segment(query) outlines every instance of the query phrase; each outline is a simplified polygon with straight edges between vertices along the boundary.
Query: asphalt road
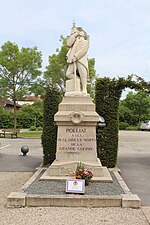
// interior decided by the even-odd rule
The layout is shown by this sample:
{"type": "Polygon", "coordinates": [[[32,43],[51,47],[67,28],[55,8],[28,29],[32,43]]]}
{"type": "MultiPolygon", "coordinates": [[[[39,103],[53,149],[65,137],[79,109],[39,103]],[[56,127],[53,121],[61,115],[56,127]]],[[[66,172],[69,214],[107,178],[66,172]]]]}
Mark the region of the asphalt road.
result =
{"type": "Polygon", "coordinates": [[[18,139],[20,138],[15,139],[5,138],[1,138],[0,140],[1,144],[0,149],[0,172],[30,172],[35,171],[36,168],[42,163],[43,159],[43,155],[42,150],[43,152],[40,139],[18,139]],[[21,147],[23,146],[26,145],[29,147],[29,151],[27,155],[25,157],[21,152],[21,147]]]}
{"type": "MultiPolygon", "coordinates": [[[[138,131],[120,131],[119,136],[119,143],[118,162],[117,166],[121,169],[121,174],[126,183],[130,189],[132,193],[138,194],[142,201],[142,205],[150,205],[150,132],[138,131]]],[[[42,148],[40,139],[15,139],[1,138],[0,140],[1,144],[0,149],[0,172],[31,172],[35,170],[42,162],[43,158],[42,148]],[[23,156],[20,150],[23,145],[27,145],[29,148],[29,152],[27,156],[23,156]]]]}
{"type": "Polygon", "coordinates": [[[142,131],[121,131],[119,134],[119,143],[118,162],[118,166],[121,170],[121,174],[122,176],[132,193],[138,194],[138,195],[142,201],[142,205],[149,205],[150,207],[150,132],[142,131]]]}

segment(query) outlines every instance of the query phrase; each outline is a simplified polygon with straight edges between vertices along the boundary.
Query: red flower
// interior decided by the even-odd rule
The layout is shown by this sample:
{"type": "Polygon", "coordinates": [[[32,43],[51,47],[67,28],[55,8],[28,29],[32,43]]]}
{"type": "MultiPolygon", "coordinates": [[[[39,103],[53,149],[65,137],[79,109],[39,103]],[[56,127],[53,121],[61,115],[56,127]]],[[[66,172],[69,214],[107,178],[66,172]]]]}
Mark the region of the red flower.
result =
{"type": "Polygon", "coordinates": [[[89,169],[85,168],[83,163],[79,162],[81,163],[78,163],[75,174],[76,174],[76,178],[78,179],[82,179],[89,180],[90,181],[93,176],[93,174],[89,169]]]}

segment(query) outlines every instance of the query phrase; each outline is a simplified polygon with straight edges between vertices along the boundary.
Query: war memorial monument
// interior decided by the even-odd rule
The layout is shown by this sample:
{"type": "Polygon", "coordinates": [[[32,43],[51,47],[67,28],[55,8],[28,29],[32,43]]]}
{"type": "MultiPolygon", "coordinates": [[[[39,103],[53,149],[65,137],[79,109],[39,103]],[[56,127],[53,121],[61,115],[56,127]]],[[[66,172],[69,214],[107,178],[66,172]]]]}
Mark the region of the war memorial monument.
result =
{"type": "Polygon", "coordinates": [[[95,111],[95,105],[87,92],[87,80],[89,75],[87,53],[89,46],[89,37],[85,31],[80,27],[76,27],[74,24],[71,30],[71,34],[67,38],[67,44],[69,48],[67,55],[68,68],[66,74],[68,79],[66,82],[66,91],[62,101],[59,105],[59,110],[55,115],[54,119],[58,127],[57,140],[56,160],[52,164],[45,172],[41,179],[56,180],[66,179],[72,175],[76,168],[78,162],[83,162],[85,166],[91,170],[94,175],[92,179],[94,181],[109,182],[113,181],[107,168],[102,166],[100,161],[97,157],[96,136],[96,125],[99,120],[99,115],[95,111]]]}
{"type": "Polygon", "coordinates": [[[95,105],[87,92],[87,81],[89,72],[88,65],[87,53],[89,46],[89,37],[81,27],[76,27],[74,23],[70,35],[67,39],[67,44],[69,48],[67,55],[68,68],[66,74],[67,78],[65,95],[59,105],[58,111],[55,115],[54,119],[58,127],[57,134],[57,139],[56,160],[48,167],[39,167],[35,173],[25,185],[17,192],[12,192],[7,198],[7,206],[10,207],[38,206],[85,207],[103,207],[118,206],[139,208],[141,203],[140,199],[136,194],[132,194],[117,170],[117,168],[111,171],[101,165],[100,159],[97,157],[96,134],[96,126],[100,116],[95,112],[95,105]],[[79,183],[84,183],[84,179],[77,180],[73,177],[78,163],[82,162],[93,174],[92,183],[86,188],[85,195],[77,194],[68,194],[65,190],[65,182],[73,181],[79,183]]]}

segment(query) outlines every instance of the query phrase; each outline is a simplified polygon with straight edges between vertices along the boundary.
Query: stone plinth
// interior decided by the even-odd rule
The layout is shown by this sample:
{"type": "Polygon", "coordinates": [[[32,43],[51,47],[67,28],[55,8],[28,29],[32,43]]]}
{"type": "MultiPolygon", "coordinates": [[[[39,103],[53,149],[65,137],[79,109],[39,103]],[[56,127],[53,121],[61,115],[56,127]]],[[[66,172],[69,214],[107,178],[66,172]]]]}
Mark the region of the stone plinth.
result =
{"type": "Polygon", "coordinates": [[[55,115],[55,120],[58,126],[57,140],[57,144],[56,159],[41,178],[42,179],[56,179],[61,177],[61,179],[66,179],[66,176],[72,176],[75,171],[78,162],[83,162],[87,168],[93,171],[94,177],[91,179],[98,181],[111,182],[112,180],[107,168],[102,166],[100,161],[97,157],[96,136],[96,125],[99,120],[99,115],[95,111],[95,105],[91,100],[90,96],[77,95],[75,96],[65,96],[59,106],[59,111],[55,115]]]}
{"type": "Polygon", "coordinates": [[[27,193],[19,192],[11,192],[11,193],[7,198],[7,206],[10,207],[24,207],[26,203],[25,200],[25,199],[27,195],[27,193]]]}
{"type": "Polygon", "coordinates": [[[125,208],[140,208],[141,202],[140,198],[135,194],[123,194],[122,197],[122,207],[125,208]]]}

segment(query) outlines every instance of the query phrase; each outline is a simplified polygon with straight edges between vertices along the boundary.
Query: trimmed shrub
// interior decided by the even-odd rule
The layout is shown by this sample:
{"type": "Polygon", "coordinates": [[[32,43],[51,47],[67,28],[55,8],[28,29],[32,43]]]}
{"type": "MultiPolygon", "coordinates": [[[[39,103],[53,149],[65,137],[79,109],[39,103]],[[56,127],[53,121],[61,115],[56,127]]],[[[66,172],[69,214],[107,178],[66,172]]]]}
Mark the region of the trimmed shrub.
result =
{"type": "Polygon", "coordinates": [[[132,131],[136,130],[139,130],[139,126],[129,126],[125,129],[128,130],[134,130],[132,131]]]}
{"type": "Polygon", "coordinates": [[[29,130],[32,131],[36,131],[36,127],[35,126],[31,126],[29,130]]]}
{"type": "Polygon", "coordinates": [[[57,136],[57,126],[54,120],[54,116],[57,111],[58,111],[58,107],[60,100],[60,93],[55,89],[51,87],[47,87],[45,96],[44,101],[44,112],[43,125],[42,142],[44,158],[43,163],[46,164],[50,164],[55,160],[56,156],[56,152],[57,136]]]}
{"type": "Polygon", "coordinates": [[[129,127],[129,124],[125,122],[119,122],[119,130],[126,130],[127,127],[129,127]]]}
{"type": "Polygon", "coordinates": [[[95,98],[96,108],[97,113],[105,119],[106,127],[97,134],[97,152],[103,166],[105,166],[110,167],[110,168],[115,166],[117,161],[118,141],[118,118],[119,100],[122,92],[122,88],[120,88],[120,83],[119,83],[114,79],[112,79],[104,77],[105,78],[101,78],[97,79],[95,88],[96,88],[95,98]]]}
{"type": "MultiPolygon", "coordinates": [[[[106,123],[106,127],[100,132],[97,135],[97,150],[98,156],[100,159],[103,165],[109,167],[113,167],[115,166],[117,162],[118,140],[118,132],[119,102],[122,92],[125,88],[129,88],[134,89],[138,91],[140,90],[145,91],[149,94],[149,82],[146,82],[140,77],[132,75],[129,75],[126,79],[122,77],[115,79],[116,78],[111,79],[106,77],[102,78],[98,78],[96,81],[96,87],[95,85],[96,91],[95,95],[96,109],[97,113],[101,116],[104,117],[106,123]]],[[[125,122],[127,121],[122,121],[125,122]]]]}
{"type": "MultiPolygon", "coordinates": [[[[132,74],[125,79],[124,77],[120,77],[117,79],[113,78],[111,81],[111,79],[106,77],[102,78],[98,78],[96,82],[96,97],[95,95],[96,109],[97,113],[103,117],[104,117],[106,123],[106,127],[100,132],[97,135],[97,152],[102,164],[108,167],[113,167],[115,166],[117,162],[118,140],[118,132],[119,102],[121,95],[122,91],[126,88],[136,89],[134,90],[139,91],[143,90],[147,93],[150,93],[149,82],[145,82],[142,78],[136,75],[132,74]]],[[[125,122],[127,121],[122,121],[125,122]]]]}
{"type": "Polygon", "coordinates": [[[44,129],[41,127],[37,127],[37,131],[42,131],[44,129]]]}

